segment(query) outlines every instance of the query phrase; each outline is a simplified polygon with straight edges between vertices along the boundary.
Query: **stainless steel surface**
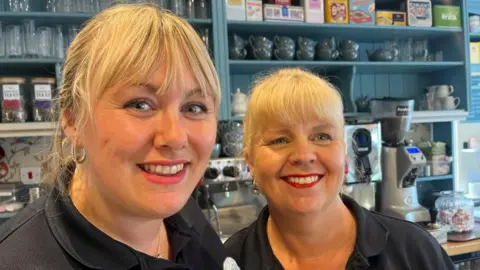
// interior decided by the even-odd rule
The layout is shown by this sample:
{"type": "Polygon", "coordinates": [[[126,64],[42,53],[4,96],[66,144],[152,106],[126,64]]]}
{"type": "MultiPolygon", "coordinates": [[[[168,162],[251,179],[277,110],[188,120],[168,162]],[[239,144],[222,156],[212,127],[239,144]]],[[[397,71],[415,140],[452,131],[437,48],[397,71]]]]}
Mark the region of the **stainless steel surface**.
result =
{"type": "Polygon", "coordinates": [[[422,169],[426,162],[425,158],[423,154],[415,155],[408,154],[405,146],[393,147],[384,146],[382,149],[382,157],[383,179],[380,185],[381,196],[380,208],[380,212],[393,217],[402,219],[413,222],[427,222],[431,220],[429,210],[419,204],[417,191],[415,183],[406,179],[409,172],[416,169],[419,171],[422,169]]]}
{"type": "Polygon", "coordinates": [[[344,131],[348,165],[349,163],[349,168],[346,179],[346,183],[350,184],[354,183],[365,182],[361,179],[363,178],[359,170],[356,165],[358,156],[355,152],[354,147],[356,147],[356,141],[352,137],[355,132],[360,129],[365,129],[370,132],[371,140],[371,152],[368,157],[371,169],[371,174],[369,177],[369,181],[377,182],[382,180],[381,155],[382,142],[381,129],[381,125],[378,123],[354,124],[349,124],[345,125],[344,131]]]}
{"type": "Polygon", "coordinates": [[[352,198],[360,205],[365,208],[369,210],[375,210],[376,204],[376,182],[371,182],[369,183],[359,183],[346,186],[343,186],[342,191],[343,194],[347,195],[352,198]]]}
{"type": "Polygon", "coordinates": [[[382,138],[384,142],[391,144],[395,144],[401,141],[410,128],[412,114],[414,109],[414,100],[396,99],[371,99],[371,111],[373,119],[381,121],[382,131],[382,138]]]}

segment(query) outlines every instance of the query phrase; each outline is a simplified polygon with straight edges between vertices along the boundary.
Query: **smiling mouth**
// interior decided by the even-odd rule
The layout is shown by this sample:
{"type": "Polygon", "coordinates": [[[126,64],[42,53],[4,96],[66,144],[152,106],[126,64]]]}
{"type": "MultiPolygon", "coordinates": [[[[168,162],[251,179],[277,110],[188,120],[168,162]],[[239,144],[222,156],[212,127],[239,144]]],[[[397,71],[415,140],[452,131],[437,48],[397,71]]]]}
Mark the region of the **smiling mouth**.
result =
{"type": "Polygon", "coordinates": [[[283,177],[281,179],[291,186],[295,187],[296,188],[307,188],[312,187],[318,183],[323,177],[323,175],[316,174],[316,175],[295,176],[291,176],[283,177]]]}
{"type": "Polygon", "coordinates": [[[163,165],[143,164],[139,164],[138,167],[145,172],[151,174],[153,174],[161,176],[172,176],[176,175],[182,171],[187,165],[187,163],[181,163],[183,164],[169,165],[163,165]]]}

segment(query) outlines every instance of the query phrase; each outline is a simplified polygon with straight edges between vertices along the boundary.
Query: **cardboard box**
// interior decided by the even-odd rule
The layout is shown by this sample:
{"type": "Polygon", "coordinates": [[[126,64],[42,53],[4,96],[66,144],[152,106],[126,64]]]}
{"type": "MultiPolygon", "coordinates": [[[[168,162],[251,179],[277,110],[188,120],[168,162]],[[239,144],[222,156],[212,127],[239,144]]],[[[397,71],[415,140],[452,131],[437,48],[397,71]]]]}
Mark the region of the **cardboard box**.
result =
{"type": "Polygon", "coordinates": [[[299,21],[304,22],[304,11],[303,7],[293,6],[286,6],[278,5],[264,4],[264,21],[299,21]]]}
{"type": "Polygon", "coordinates": [[[470,45],[470,58],[471,64],[480,64],[480,43],[478,42],[471,42],[470,45]]]}
{"type": "Polygon", "coordinates": [[[388,25],[401,26],[405,26],[407,25],[407,21],[406,12],[386,11],[376,11],[376,24],[379,25],[388,25]]]}
{"type": "Polygon", "coordinates": [[[348,24],[349,22],[349,4],[348,0],[325,0],[325,19],[327,23],[336,24],[348,24]]]}
{"type": "Polygon", "coordinates": [[[263,19],[262,0],[246,0],[246,17],[247,21],[263,21],[263,19]]]}
{"type": "Polygon", "coordinates": [[[350,0],[349,4],[350,6],[350,24],[370,24],[370,25],[375,23],[375,1],[373,0],[350,0]]]}
{"type": "Polygon", "coordinates": [[[461,18],[462,20],[460,8],[459,6],[438,5],[434,5],[433,11],[434,9],[433,16],[434,14],[433,22],[434,26],[439,27],[461,27],[461,18]]]}
{"type": "Polygon", "coordinates": [[[305,16],[305,22],[312,23],[323,23],[325,22],[324,15],[324,1],[322,0],[303,0],[302,4],[304,8],[305,16]]]}
{"type": "Polygon", "coordinates": [[[245,0],[225,0],[226,2],[226,6],[227,20],[236,20],[245,21],[246,19],[246,7],[245,0]]]}

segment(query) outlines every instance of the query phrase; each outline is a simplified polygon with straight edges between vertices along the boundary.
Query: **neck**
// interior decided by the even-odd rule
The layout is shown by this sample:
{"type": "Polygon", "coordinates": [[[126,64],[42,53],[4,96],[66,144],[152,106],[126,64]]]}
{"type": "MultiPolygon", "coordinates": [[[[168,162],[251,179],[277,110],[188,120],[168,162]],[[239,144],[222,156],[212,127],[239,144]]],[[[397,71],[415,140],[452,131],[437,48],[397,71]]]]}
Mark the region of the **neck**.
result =
{"type": "Polygon", "coordinates": [[[350,253],[353,249],[356,239],[356,227],[355,220],[347,207],[343,203],[339,196],[324,212],[318,212],[306,215],[295,215],[283,213],[274,209],[270,209],[270,217],[267,223],[267,234],[271,245],[274,250],[277,249],[279,253],[290,254],[297,259],[311,259],[317,257],[321,254],[344,252],[350,253]]]}
{"type": "Polygon", "coordinates": [[[86,177],[79,173],[77,168],[74,175],[69,189],[71,198],[74,205],[85,218],[97,228],[112,238],[129,246],[138,251],[155,257],[159,255],[165,256],[164,252],[164,248],[158,248],[165,245],[161,243],[168,243],[166,231],[162,218],[154,220],[144,217],[140,217],[124,208],[124,204],[120,203],[105,193],[101,192],[101,187],[95,186],[94,181],[89,181],[86,177]]]}

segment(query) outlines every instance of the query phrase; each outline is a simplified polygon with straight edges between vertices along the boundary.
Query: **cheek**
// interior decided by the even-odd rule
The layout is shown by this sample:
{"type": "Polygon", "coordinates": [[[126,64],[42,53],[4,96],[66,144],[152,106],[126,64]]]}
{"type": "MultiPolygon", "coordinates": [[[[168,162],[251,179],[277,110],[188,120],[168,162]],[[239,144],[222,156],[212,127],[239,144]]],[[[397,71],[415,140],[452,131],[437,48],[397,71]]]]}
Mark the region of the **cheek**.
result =
{"type": "Polygon", "coordinates": [[[194,122],[190,124],[186,127],[188,131],[188,137],[189,143],[195,152],[197,152],[198,158],[201,160],[209,160],[211,152],[216,141],[217,126],[216,121],[204,121],[200,122],[194,122]]]}
{"type": "Polygon", "coordinates": [[[346,158],[345,149],[343,143],[338,142],[333,144],[329,147],[327,151],[320,151],[319,157],[321,161],[327,168],[329,172],[335,175],[343,175],[345,170],[346,158]]]}

